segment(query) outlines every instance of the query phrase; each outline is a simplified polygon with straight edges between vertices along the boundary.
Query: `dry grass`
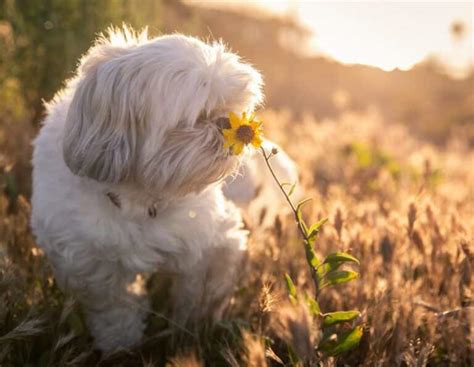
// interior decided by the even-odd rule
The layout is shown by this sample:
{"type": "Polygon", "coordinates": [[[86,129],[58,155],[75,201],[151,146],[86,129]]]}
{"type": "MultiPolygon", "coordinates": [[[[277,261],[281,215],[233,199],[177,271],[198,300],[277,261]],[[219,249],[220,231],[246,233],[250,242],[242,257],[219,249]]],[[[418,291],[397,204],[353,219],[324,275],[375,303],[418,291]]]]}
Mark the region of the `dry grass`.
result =
{"type": "MultiPolygon", "coordinates": [[[[474,152],[459,137],[443,149],[415,139],[405,127],[385,124],[373,111],[363,114],[347,113],[335,121],[315,121],[309,117],[293,122],[286,113],[270,111],[262,113],[268,135],[281,144],[298,163],[306,195],[314,198],[313,204],[304,214],[309,218],[330,217],[317,242],[317,253],[324,254],[338,250],[350,251],[361,260],[361,278],[357,281],[323,293],[320,302],[324,310],[357,309],[361,310],[365,333],[359,348],[337,359],[322,359],[319,365],[466,366],[473,364],[472,324],[473,311],[471,289],[474,173],[468,165],[474,161],[474,152]]],[[[238,284],[227,320],[193,338],[186,335],[169,335],[161,315],[156,276],[149,279],[147,285],[154,298],[155,315],[150,316],[144,344],[136,348],[105,357],[92,350],[92,343],[78,306],[58,290],[42,252],[36,246],[28,226],[30,207],[28,201],[28,141],[35,131],[19,122],[1,127],[1,133],[12,138],[26,137],[16,143],[2,144],[0,164],[2,191],[0,198],[0,366],[97,365],[103,366],[154,365],[185,366],[218,365],[243,366],[292,365],[291,350],[308,365],[317,365],[319,357],[311,347],[320,336],[318,324],[302,306],[296,308],[287,302],[283,273],[289,272],[300,290],[311,291],[311,284],[299,238],[291,217],[279,216],[272,227],[263,230],[254,223],[247,268],[238,284]]]]}

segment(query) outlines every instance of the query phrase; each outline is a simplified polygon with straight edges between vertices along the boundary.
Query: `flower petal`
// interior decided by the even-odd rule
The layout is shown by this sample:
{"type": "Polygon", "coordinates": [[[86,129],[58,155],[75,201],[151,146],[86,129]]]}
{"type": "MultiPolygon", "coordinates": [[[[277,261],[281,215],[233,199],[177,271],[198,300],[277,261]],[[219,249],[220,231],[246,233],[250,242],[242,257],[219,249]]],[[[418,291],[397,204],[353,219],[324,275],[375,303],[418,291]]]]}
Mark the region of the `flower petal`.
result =
{"type": "Polygon", "coordinates": [[[235,131],[230,129],[226,129],[222,130],[222,131],[224,138],[229,139],[234,138],[235,136],[235,131]]]}
{"type": "Polygon", "coordinates": [[[252,120],[251,116],[249,117],[246,112],[243,112],[242,114],[241,125],[250,125],[252,120]]]}
{"type": "Polygon", "coordinates": [[[222,132],[224,139],[224,148],[228,148],[231,146],[236,143],[235,132],[234,130],[228,129],[223,129],[222,132]]]}
{"type": "Polygon", "coordinates": [[[256,120],[252,120],[250,123],[251,127],[256,131],[259,130],[259,129],[263,123],[263,121],[256,120]]]}
{"type": "Polygon", "coordinates": [[[235,113],[231,112],[229,114],[229,118],[232,129],[237,129],[240,125],[240,120],[238,116],[235,113]]]}
{"type": "Polygon", "coordinates": [[[263,141],[261,136],[262,132],[261,129],[262,121],[256,120],[255,114],[248,114],[243,111],[240,117],[233,112],[229,112],[229,119],[231,128],[222,130],[224,141],[224,148],[231,148],[232,154],[237,155],[241,154],[247,144],[251,143],[255,148],[259,148],[262,144],[263,141]],[[251,132],[246,130],[245,129],[246,135],[253,136],[250,141],[241,136],[245,130],[239,131],[242,126],[246,126],[252,130],[251,132]],[[241,134],[238,134],[238,130],[241,134]]]}
{"type": "Polygon", "coordinates": [[[251,142],[251,143],[255,148],[259,148],[262,144],[263,141],[261,137],[257,135],[255,135],[255,136],[251,142]]]}
{"type": "Polygon", "coordinates": [[[234,155],[240,155],[242,153],[244,146],[244,144],[239,141],[240,142],[238,142],[232,146],[232,150],[234,155]]]}

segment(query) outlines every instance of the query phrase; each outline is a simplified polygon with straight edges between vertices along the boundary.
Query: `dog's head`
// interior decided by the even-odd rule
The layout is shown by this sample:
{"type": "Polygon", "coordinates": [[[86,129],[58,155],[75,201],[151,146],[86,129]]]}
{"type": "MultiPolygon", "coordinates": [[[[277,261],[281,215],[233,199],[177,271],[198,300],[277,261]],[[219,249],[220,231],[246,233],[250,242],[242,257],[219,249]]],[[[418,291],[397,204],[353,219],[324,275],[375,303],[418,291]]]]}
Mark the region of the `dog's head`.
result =
{"type": "Polygon", "coordinates": [[[73,173],[111,184],[130,183],[137,184],[147,190],[173,195],[181,195],[191,192],[197,192],[227,176],[238,166],[238,159],[223,148],[221,127],[217,121],[231,112],[251,112],[262,99],[260,74],[249,65],[242,62],[238,56],[226,50],[222,43],[207,44],[195,38],[178,35],[170,35],[148,40],[145,32],[138,35],[127,29],[109,31],[108,37],[102,37],[81,60],[77,77],[73,82],[74,94],[68,111],[63,146],[65,162],[73,173]]]}

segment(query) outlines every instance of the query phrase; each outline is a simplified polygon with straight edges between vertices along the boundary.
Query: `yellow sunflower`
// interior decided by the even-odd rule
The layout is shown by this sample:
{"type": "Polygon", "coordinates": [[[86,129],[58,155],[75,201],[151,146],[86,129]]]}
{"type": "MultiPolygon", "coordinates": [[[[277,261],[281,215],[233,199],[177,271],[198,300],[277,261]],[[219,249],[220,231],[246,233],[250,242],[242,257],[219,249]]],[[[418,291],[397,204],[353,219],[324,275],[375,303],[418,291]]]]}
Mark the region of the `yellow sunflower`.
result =
{"type": "Polygon", "coordinates": [[[244,112],[240,118],[234,113],[229,113],[229,119],[231,127],[228,129],[223,129],[224,143],[224,148],[231,148],[232,154],[237,155],[241,154],[246,145],[251,144],[256,148],[260,147],[262,143],[262,136],[261,138],[262,131],[261,126],[263,122],[256,120],[253,114],[249,116],[244,112]]]}

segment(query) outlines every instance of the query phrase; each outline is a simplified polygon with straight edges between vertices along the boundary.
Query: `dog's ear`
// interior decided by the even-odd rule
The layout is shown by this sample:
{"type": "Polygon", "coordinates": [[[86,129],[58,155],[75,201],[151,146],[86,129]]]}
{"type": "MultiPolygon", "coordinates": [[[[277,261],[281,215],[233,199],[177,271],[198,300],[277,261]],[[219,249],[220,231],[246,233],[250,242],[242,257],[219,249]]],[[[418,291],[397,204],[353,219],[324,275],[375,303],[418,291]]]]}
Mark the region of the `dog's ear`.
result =
{"type": "Polygon", "coordinates": [[[87,60],[82,64],[81,73],[68,111],[63,142],[63,153],[66,164],[72,172],[80,176],[86,176],[102,182],[117,183],[130,177],[137,157],[137,136],[139,128],[137,98],[132,89],[134,74],[127,69],[117,52],[111,52],[112,55],[104,53],[94,60],[87,60]]]}

